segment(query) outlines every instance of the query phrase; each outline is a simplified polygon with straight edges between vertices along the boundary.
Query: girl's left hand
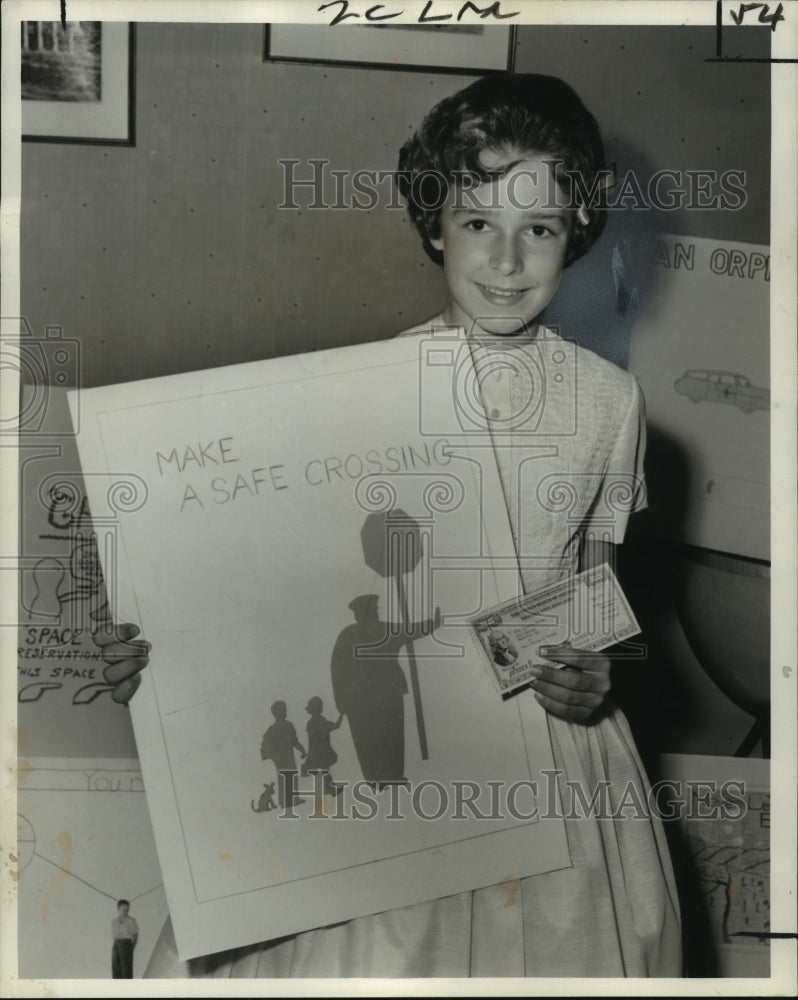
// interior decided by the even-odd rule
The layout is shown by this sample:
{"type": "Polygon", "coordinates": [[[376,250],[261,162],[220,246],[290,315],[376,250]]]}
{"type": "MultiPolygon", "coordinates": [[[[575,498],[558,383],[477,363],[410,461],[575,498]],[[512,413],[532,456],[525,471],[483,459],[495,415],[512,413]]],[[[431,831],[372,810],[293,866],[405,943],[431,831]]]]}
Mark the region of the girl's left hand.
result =
{"type": "Polygon", "coordinates": [[[97,627],[92,633],[93,642],[101,649],[101,655],[106,664],[103,672],[105,681],[113,686],[110,697],[117,703],[127,705],[141,683],[140,671],[146,667],[149,659],[150,643],[135,638],[139,635],[139,627],[131,623],[115,624],[110,617],[98,621],[95,616],[97,627]]]}
{"type": "Polygon", "coordinates": [[[551,714],[566,721],[582,723],[590,722],[604,705],[611,688],[610,676],[611,660],[605,654],[576,649],[567,644],[540,647],[540,655],[565,665],[561,669],[541,663],[537,665],[538,674],[531,684],[538,702],[551,714]]]}

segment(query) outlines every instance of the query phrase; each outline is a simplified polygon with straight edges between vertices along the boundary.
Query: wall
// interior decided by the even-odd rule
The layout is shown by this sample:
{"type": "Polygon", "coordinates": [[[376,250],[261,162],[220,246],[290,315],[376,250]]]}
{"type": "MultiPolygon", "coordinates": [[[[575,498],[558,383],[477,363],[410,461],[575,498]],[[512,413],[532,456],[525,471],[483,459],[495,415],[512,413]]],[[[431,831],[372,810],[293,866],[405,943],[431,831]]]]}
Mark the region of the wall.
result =
{"type": "MultiPolygon", "coordinates": [[[[326,158],[331,169],[393,169],[398,148],[434,102],[469,82],[468,77],[347,67],[263,63],[260,25],[139,24],[136,32],[137,142],[135,148],[30,143],[23,146],[22,310],[37,337],[52,323],[82,343],[83,385],[90,386],[387,337],[435,312],[443,302],[440,274],[425,257],[402,212],[379,206],[372,211],[280,210],[282,175],[277,159],[326,158]]],[[[712,28],[524,28],[519,29],[517,68],[561,75],[572,83],[603,124],[609,158],[644,171],[657,167],[747,170],[749,202],[741,212],[680,212],[659,220],[646,212],[646,226],[685,233],[768,242],[769,66],[704,63],[715,47],[712,28]]],[[[566,275],[555,319],[567,322],[570,335],[622,360],[623,349],[595,339],[595,295],[570,295],[572,287],[607,283],[606,259],[595,250],[566,275]]],[[[308,192],[301,192],[296,203],[307,205],[308,192]]],[[[751,31],[760,42],[770,33],[751,31]]]]}
{"type": "MultiPolygon", "coordinates": [[[[672,232],[695,236],[768,244],[769,238],[770,66],[765,64],[705,62],[716,53],[714,27],[637,27],[631,28],[526,28],[521,32],[516,63],[518,72],[537,72],[563,76],[582,97],[601,125],[608,160],[617,163],[619,177],[631,167],[644,179],[663,167],[678,171],[705,169],[721,172],[733,168],[746,172],[748,201],[740,211],[682,209],[660,214],[658,224],[672,232]]],[[[747,53],[768,57],[769,32],[741,28],[747,53]]]]}
{"type": "Polygon", "coordinates": [[[135,149],[29,144],[23,149],[23,313],[38,334],[46,323],[60,324],[83,344],[84,385],[127,380],[390,336],[438,306],[441,284],[417,244],[401,211],[348,212],[277,209],[283,180],[278,158],[328,158],[331,169],[394,169],[398,148],[432,102],[468,81],[448,76],[262,62],[263,27],[256,25],[139,24],[137,31],[137,143],[135,149]]]}

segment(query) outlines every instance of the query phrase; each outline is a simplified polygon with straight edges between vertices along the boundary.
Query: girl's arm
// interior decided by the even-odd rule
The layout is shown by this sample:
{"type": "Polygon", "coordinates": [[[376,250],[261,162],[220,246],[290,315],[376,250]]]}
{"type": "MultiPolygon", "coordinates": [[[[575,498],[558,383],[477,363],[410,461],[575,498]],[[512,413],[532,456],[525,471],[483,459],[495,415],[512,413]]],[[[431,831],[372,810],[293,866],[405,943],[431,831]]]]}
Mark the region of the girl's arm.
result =
{"type": "MultiPolygon", "coordinates": [[[[579,650],[565,645],[548,647],[540,654],[565,665],[561,668],[539,665],[539,674],[532,683],[537,700],[551,714],[566,721],[588,724],[596,720],[606,706],[611,686],[610,678],[611,660],[605,654],[579,650]]],[[[580,572],[606,562],[615,570],[615,547],[612,543],[588,538],[583,535],[581,539],[579,566],[580,572]]]]}

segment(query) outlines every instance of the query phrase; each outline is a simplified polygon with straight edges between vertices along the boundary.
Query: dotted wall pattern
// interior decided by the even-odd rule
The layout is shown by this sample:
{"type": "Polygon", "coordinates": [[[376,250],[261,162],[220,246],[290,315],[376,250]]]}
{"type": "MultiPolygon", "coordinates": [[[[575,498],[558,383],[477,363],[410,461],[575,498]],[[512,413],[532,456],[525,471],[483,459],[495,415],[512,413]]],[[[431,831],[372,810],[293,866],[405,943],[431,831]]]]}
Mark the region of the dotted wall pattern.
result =
{"type": "MultiPolygon", "coordinates": [[[[417,237],[385,180],[379,187],[380,203],[371,210],[313,210],[308,187],[296,191],[297,208],[280,208],[285,177],[279,159],[297,159],[296,177],[309,178],[311,157],[328,161],[326,198],[335,200],[334,170],[393,170],[399,146],[435,102],[470,82],[471,77],[348,67],[262,62],[263,27],[256,25],[139,24],[137,28],[137,144],[134,148],[32,143],[23,145],[22,258],[22,310],[37,337],[54,324],[82,345],[82,385],[93,386],[385,338],[439,310],[445,297],[441,273],[424,255],[417,237]]],[[[571,81],[603,126],[611,160],[686,169],[747,169],[748,205],[738,213],[677,213],[665,222],[670,231],[763,243],[768,239],[769,66],[704,64],[713,49],[712,29],[570,28],[520,28],[517,70],[556,73],[571,81]]]]}
{"type": "MultiPolygon", "coordinates": [[[[715,54],[715,27],[638,27],[630,28],[528,28],[519,33],[516,66],[517,72],[538,72],[562,76],[573,86],[601,125],[608,162],[616,162],[619,179],[631,168],[645,183],[656,171],[667,169],[685,174],[689,170],[729,171],[738,169],[745,173],[746,204],[738,211],[684,208],[661,214],[658,223],[665,231],[698,237],[768,244],[770,236],[770,66],[766,64],[704,61],[715,54]]],[[[726,53],[730,58],[739,51],[750,57],[769,58],[771,31],[744,27],[726,33],[726,53]]]]}

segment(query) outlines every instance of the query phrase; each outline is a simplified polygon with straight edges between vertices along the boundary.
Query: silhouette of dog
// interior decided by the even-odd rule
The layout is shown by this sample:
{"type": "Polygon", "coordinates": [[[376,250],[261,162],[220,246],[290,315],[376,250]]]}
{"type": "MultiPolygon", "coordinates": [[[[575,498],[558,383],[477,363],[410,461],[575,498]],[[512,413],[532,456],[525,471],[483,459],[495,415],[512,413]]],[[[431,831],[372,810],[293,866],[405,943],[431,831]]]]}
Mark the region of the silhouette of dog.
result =
{"type": "Polygon", "coordinates": [[[254,812],[259,813],[271,811],[276,808],[276,804],[274,800],[275,788],[275,784],[271,782],[263,784],[264,790],[260,796],[257,807],[252,799],[251,802],[251,807],[254,812]]]}

